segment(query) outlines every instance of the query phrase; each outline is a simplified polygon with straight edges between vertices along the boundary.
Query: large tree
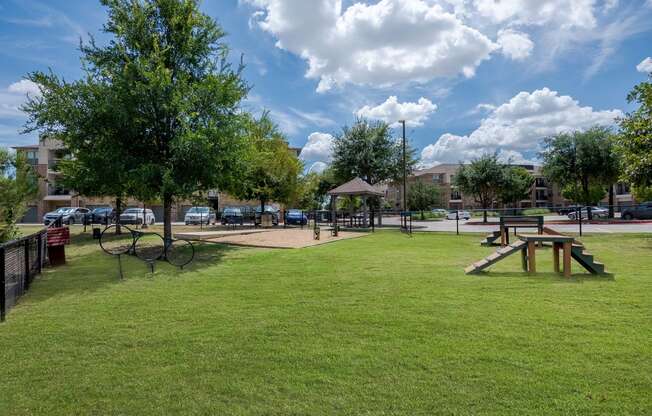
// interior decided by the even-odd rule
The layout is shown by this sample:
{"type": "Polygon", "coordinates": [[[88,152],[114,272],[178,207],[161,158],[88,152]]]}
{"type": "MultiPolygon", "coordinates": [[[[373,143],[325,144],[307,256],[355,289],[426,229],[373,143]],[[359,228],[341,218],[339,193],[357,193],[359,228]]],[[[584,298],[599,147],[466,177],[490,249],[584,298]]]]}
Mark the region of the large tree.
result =
{"type": "MultiPolygon", "coordinates": [[[[103,28],[109,39],[108,45],[100,46],[94,40],[81,47],[84,76],[80,81],[69,83],[53,74],[34,72],[28,78],[42,86],[42,97],[32,97],[24,109],[30,114],[31,127],[56,133],[77,157],[84,149],[78,145],[80,139],[104,141],[99,147],[124,160],[125,187],[130,194],[143,200],[160,199],[164,206],[164,237],[171,240],[171,209],[175,199],[186,198],[199,190],[212,188],[229,189],[238,174],[243,148],[240,138],[242,130],[240,103],[249,89],[241,77],[242,66],[234,70],[227,62],[228,48],[222,41],[224,33],[214,20],[200,11],[197,0],[100,0],[108,9],[108,20],[103,28]],[[107,95],[106,104],[111,111],[98,111],[95,100],[74,100],[85,95],[76,90],[85,88],[100,91],[107,95]],[[48,117],[54,113],[51,107],[59,105],[61,109],[58,113],[77,112],[79,117],[48,117]],[[79,121],[87,115],[87,122],[79,121]]],[[[95,165],[85,167],[99,169],[103,167],[95,165]]]]}
{"type": "MultiPolygon", "coordinates": [[[[393,137],[391,129],[387,123],[380,121],[371,121],[364,119],[359,119],[351,126],[342,127],[342,132],[335,137],[334,142],[332,167],[338,180],[343,183],[358,176],[372,185],[388,180],[397,180],[403,177],[403,160],[402,145],[399,140],[393,137]]],[[[406,160],[408,174],[411,172],[416,162],[413,149],[408,146],[406,160]]]]}
{"type": "Polygon", "coordinates": [[[419,181],[413,184],[409,187],[407,197],[408,209],[412,211],[420,211],[421,219],[425,219],[424,215],[424,211],[433,208],[439,201],[439,189],[433,185],[424,183],[419,181]]]}
{"type": "Polygon", "coordinates": [[[487,209],[497,200],[504,181],[504,166],[498,159],[497,154],[486,154],[474,160],[473,159],[469,165],[461,164],[454,178],[453,185],[457,187],[462,193],[472,195],[477,203],[483,208],[483,221],[487,223],[487,209]]]}
{"type": "MultiPolygon", "coordinates": [[[[569,133],[564,133],[545,139],[544,144],[544,150],[541,154],[544,162],[543,171],[546,177],[560,185],[564,197],[574,202],[589,206],[597,203],[605,197],[605,188],[613,186],[619,175],[620,162],[614,148],[614,141],[610,128],[597,126],[584,131],[576,131],[569,133]]],[[[593,217],[589,209],[589,218],[593,217]]]]}
{"type": "Polygon", "coordinates": [[[617,137],[618,150],[622,157],[623,161],[622,179],[632,185],[638,198],[648,196],[652,187],[652,82],[648,80],[637,85],[627,96],[628,102],[638,104],[638,108],[620,120],[620,133],[617,137]]]}
{"type": "Polygon", "coordinates": [[[306,174],[299,179],[299,191],[295,203],[298,208],[307,209],[307,210],[322,209],[327,201],[327,192],[337,186],[337,182],[333,171],[330,167],[321,172],[310,172],[306,174]]]}
{"type": "Polygon", "coordinates": [[[501,202],[506,205],[515,205],[519,202],[525,199],[529,199],[532,191],[532,186],[534,182],[534,177],[524,168],[520,166],[516,166],[507,164],[504,168],[502,183],[500,187],[498,196],[501,202]]]}
{"type": "Polygon", "coordinates": [[[24,215],[29,201],[36,197],[38,190],[37,175],[32,166],[28,164],[24,157],[17,155],[11,155],[6,149],[0,148],[0,244],[17,236],[18,232],[16,224],[24,215]]]}
{"type": "Polygon", "coordinates": [[[296,196],[298,184],[298,176],[303,166],[294,153],[289,150],[287,140],[265,113],[258,119],[250,118],[246,124],[246,137],[248,149],[244,157],[244,172],[238,184],[230,189],[233,194],[243,199],[254,199],[260,202],[261,212],[264,212],[264,207],[267,202],[272,201],[286,203],[296,196]]]}

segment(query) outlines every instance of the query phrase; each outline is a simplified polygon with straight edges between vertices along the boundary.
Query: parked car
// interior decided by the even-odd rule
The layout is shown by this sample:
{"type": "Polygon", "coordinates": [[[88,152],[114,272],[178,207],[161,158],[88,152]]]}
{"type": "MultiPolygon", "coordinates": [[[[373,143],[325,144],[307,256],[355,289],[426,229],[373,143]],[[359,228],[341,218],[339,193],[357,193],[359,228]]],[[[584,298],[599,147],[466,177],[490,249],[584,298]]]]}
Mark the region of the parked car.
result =
{"type": "Polygon", "coordinates": [[[210,224],[216,222],[216,214],[215,210],[209,207],[192,207],[185,213],[184,221],[186,225],[197,224],[210,224]]]}
{"type": "Polygon", "coordinates": [[[151,209],[135,208],[127,208],[120,216],[120,224],[143,224],[143,222],[150,225],[154,225],[155,221],[155,217],[153,212],[151,209]]]}
{"type": "Polygon", "coordinates": [[[569,205],[571,206],[562,207],[558,208],[557,213],[561,216],[566,216],[572,212],[576,212],[580,207],[577,205],[569,205]]]}
{"type": "MultiPolygon", "coordinates": [[[[271,214],[272,216],[272,225],[278,225],[279,223],[279,211],[275,208],[271,206],[265,206],[265,213],[267,214],[271,214]]],[[[261,208],[260,206],[255,209],[255,225],[257,226],[261,224],[261,208]]]]}
{"type": "Polygon", "coordinates": [[[241,209],[239,208],[228,207],[224,209],[221,217],[221,221],[222,225],[233,224],[237,224],[244,225],[244,217],[241,209]]]}
{"type": "Polygon", "coordinates": [[[459,219],[469,220],[471,218],[471,214],[467,211],[460,210],[458,211],[452,211],[448,212],[447,217],[447,219],[451,220],[455,220],[459,214],[459,219]]]}
{"type": "Polygon", "coordinates": [[[652,219],[652,201],[648,201],[638,205],[624,209],[621,214],[621,218],[626,220],[639,219],[652,219]]]}
{"type": "Polygon", "coordinates": [[[70,225],[77,223],[78,224],[83,224],[86,218],[90,211],[86,208],[74,207],[62,207],[54,211],[46,213],[43,218],[44,225],[49,225],[53,222],[60,218],[61,218],[63,223],[70,225]]]}
{"type": "Polygon", "coordinates": [[[102,224],[106,224],[113,223],[115,219],[116,215],[115,211],[112,207],[106,206],[108,207],[98,207],[94,209],[89,213],[88,218],[88,223],[102,224]]]}
{"type": "Polygon", "coordinates": [[[438,216],[444,217],[448,215],[448,211],[444,209],[438,209],[436,208],[431,210],[431,213],[438,216]]]}
{"type": "Polygon", "coordinates": [[[307,225],[308,221],[308,217],[301,210],[295,209],[290,209],[285,212],[284,221],[285,219],[285,224],[290,225],[307,225]]]}
{"type": "MultiPolygon", "coordinates": [[[[591,208],[592,218],[607,218],[609,213],[610,212],[606,209],[594,206],[589,208],[591,208]]],[[[588,208],[584,207],[581,211],[581,219],[588,219],[588,208]]],[[[568,218],[572,220],[577,220],[577,211],[568,213],[568,218]]]]}

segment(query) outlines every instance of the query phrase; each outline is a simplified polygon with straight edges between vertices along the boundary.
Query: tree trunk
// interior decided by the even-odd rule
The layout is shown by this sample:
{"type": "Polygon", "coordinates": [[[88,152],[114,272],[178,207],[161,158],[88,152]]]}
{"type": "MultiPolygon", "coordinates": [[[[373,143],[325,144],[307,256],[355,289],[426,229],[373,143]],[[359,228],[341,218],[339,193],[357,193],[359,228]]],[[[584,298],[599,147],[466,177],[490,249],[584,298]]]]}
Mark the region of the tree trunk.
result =
{"type": "Polygon", "coordinates": [[[483,222],[486,223],[488,222],[487,211],[487,206],[485,205],[483,205],[483,222]]]}
{"type": "Polygon", "coordinates": [[[168,194],[163,195],[164,215],[164,240],[167,245],[172,241],[172,229],[171,222],[172,200],[172,196],[168,194]]]}
{"type": "Polygon", "coordinates": [[[121,209],[121,202],[122,204],[121,198],[117,197],[116,200],[116,228],[115,233],[117,234],[121,234],[121,226],[120,221],[121,209]]]}
{"type": "Polygon", "coordinates": [[[612,183],[609,188],[609,218],[612,219],[615,217],[614,200],[614,186],[612,183]]]}

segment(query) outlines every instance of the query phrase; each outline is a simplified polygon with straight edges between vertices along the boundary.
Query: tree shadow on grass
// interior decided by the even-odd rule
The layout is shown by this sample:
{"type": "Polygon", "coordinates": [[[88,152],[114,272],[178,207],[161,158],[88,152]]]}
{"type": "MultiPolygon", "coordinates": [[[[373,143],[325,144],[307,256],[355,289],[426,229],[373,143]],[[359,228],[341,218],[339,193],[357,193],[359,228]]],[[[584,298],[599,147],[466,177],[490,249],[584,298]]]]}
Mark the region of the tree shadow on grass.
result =
{"type": "MultiPolygon", "coordinates": [[[[232,252],[248,250],[242,248],[220,244],[195,244],[195,259],[182,269],[172,265],[163,260],[154,261],[154,273],[152,274],[149,264],[132,255],[113,256],[102,251],[98,244],[96,249],[88,253],[84,247],[83,253],[69,255],[67,264],[61,266],[44,268],[41,275],[33,282],[29,292],[18,301],[18,305],[25,303],[36,303],[46,301],[52,298],[74,296],[96,292],[127,281],[136,279],[181,278],[186,274],[196,272],[209,267],[213,267],[223,261],[232,252]],[[122,268],[123,281],[120,274],[120,267],[122,268]]],[[[73,244],[66,247],[67,251],[79,250],[80,246],[73,244]]]]}
{"type": "Polygon", "coordinates": [[[526,272],[489,272],[483,272],[473,275],[474,276],[488,278],[522,278],[533,282],[548,283],[581,283],[595,281],[601,282],[608,281],[615,281],[615,275],[609,274],[596,275],[589,273],[573,273],[570,277],[566,277],[562,274],[551,272],[542,272],[534,274],[530,274],[526,272]]]}

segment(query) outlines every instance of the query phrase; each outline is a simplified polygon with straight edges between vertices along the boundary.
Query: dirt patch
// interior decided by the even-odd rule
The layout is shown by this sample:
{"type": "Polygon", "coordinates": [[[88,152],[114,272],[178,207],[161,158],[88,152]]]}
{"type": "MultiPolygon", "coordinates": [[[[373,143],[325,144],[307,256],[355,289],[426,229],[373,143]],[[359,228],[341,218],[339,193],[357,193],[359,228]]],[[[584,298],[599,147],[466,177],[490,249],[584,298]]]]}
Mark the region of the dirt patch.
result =
{"type": "Polygon", "coordinates": [[[358,232],[340,232],[337,237],[331,236],[330,230],[321,229],[319,241],[314,239],[312,229],[307,228],[303,230],[297,229],[285,229],[268,231],[263,233],[259,233],[242,235],[232,235],[202,240],[204,241],[228,244],[247,246],[271,248],[300,248],[319,245],[341,240],[362,237],[369,234],[358,232]]]}

